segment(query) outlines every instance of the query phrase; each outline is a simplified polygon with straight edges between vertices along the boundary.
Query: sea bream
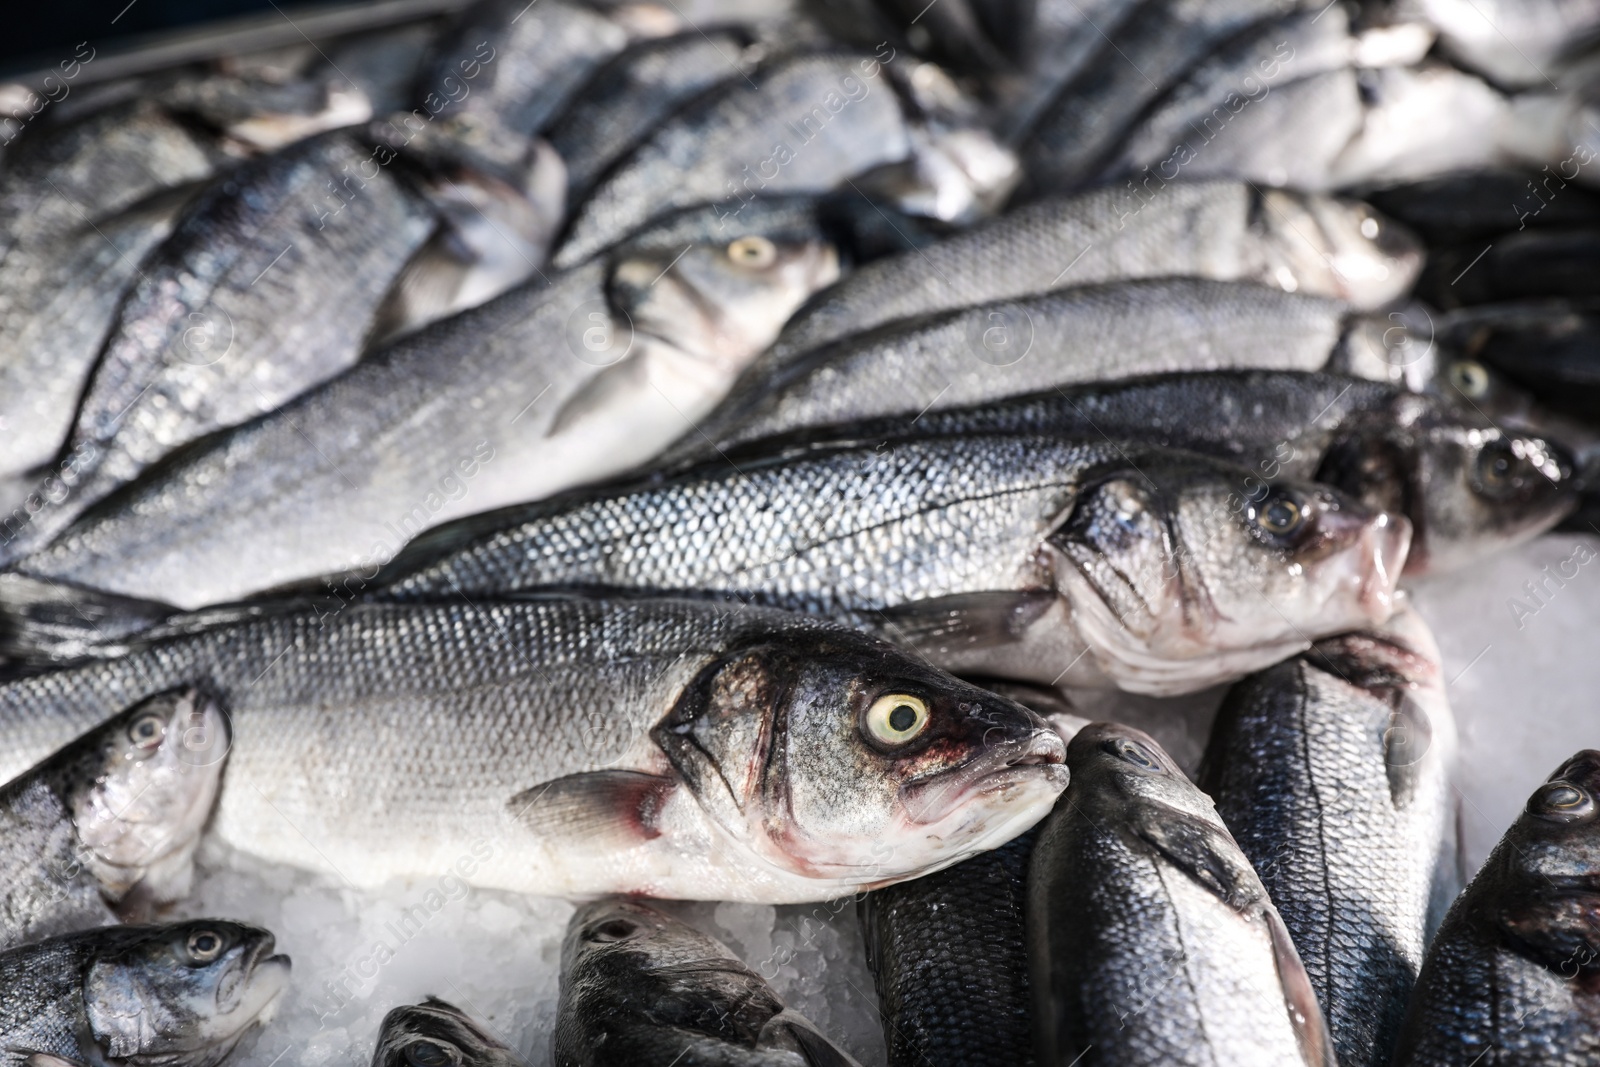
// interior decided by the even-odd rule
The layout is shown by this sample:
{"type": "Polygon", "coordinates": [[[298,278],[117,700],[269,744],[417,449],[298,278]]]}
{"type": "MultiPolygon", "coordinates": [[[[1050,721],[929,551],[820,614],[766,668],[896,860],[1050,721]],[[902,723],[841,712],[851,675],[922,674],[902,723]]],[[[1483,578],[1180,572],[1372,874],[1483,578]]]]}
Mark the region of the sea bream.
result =
{"type": "Polygon", "coordinates": [[[470,884],[545,895],[590,896],[613,892],[776,903],[824,900],[934,870],[1006,841],[1042,816],[1064,784],[1060,736],[1031,710],[956,679],[868,635],[798,615],[701,601],[550,599],[469,603],[459,598],[446,605],[353,605],[333,617],[313,606],[189,619],[123,655],[11,681],[0,688],[0,719],[10,764],[23,764],[113,711],[178,683],[203,686],[229,714],[233,742],[212,828],[219,841],[266,860],[324,872],[364,887],[453,867],[470,884]]]}
{"type": "Polygon", "coordinates": [[[836,1047],[809,1020],[783,1005],[763,978],[719,942],[641,901],[601,900],[579,909],[570,922],[562,948],[561,996],[551,1046],[556,1067],[668,1067],[691,1064],[713,1064],[731,1067],[860,1067],[856,1060],[836,1047]]]}
{"type": "Polygon", "coordinates": [[[697,217],[700,233],[673,247],[650,243],[525,286],[403,339],[263,418],[211,439],[73,528],[21,568],[33,576],[191,607],[223,602],[320,573],[381,565],[421,531],[456,517],[546,496],[645,462],[714,404],[745,362],[769,343],[795,306],[838,275],[837,251],[813,218],[779,205],[768,215],[753,209],[716,235],[697,217]]]}
{"type": "Polygon", "coordinates": [[[1474,878],[1451,907],[1430,946],[1406,1015],[1403,1031],[1393,1063],[1397,1067],[1449,1067],[1474,1061],[1499,1067],[1581,1067],[1600,1058],[1600,816],[1600,751],[1582,750],[1565,762],[1536,790],[1474,878]]]}
{"type": "Polygon", "coordinates": [[[1266,889],[1210,802],[1148,735],[1120,724],[1094,723],[1077,732],[1067,748],[1072,784],[1042,828],[1031,862],[1026,910],[1037,1056],[1044,1067],[1111,1067],[1128,1064],[1160,1064],[1175,1067],[1326,1067],[1336,1062],[1311,983],[1266,889]]]}
{"type": "Polygon", "coordinates": [[[1381,631],[1344,635],[1320,641],[1312,651],[1237,683],[1223,701],[1198,780],[1261,879],[1291,936],[1326,1016],[1339,1062],[1347,1067],[1388,1067],[1423,955],[1436,871],[1454,866],[1454,849],[1446,842],[1456,807],[1448,782],[1456,745],[1455,728],[1432,638],[1421,620],[1407,610],[1381,631]]]}
{"type": "Polygon", "coordinates": [[[117,921],[119,916],[147,917],[153,909],[173,903],[187,893],[193,873],[193,854],[212,807],[230,740],[226,720],[214,702],[193,691],[174,690],[147,698],[81,737],[0,788],[0,853],[5,857],[0,882],[0,946],[10,946],[117,921]]]}
{"type": "MultiPolygon", "coordinates": [[[[1266,483],[1246,469],[1191,454],[1040,435],[973,436],[836,446],[707,465],[658,484],[647,483],[484,517],[427,539],[396,563],[380,598],[423,600],[555,587],[666,590],[773,605],[835,617],[915,648],[947,669],[1052,686],[1119,688],[1160,695],[1193,691],[1274,663],[1319,636],[1387,619],[1410,536],[1406,519],[1364,508],[1332,489],[1299,482],[1266,483]]],[[[333,604],[371,587],[352,575],[326,592],[333,604]]]]}
{"type": "Polygon", "coordinates": [[[274,937],[265,930],[224,920],[204,919],[167,925],[115,927],[81,932],[0,953],[0,1059],[10,1067],[75,1067],[86,1064],[126,1064],[130,1067],[216,1067],[251,1029],[270,1020],[289,978],[290,960],[274,953],[274,937]]]}
{"type": "Polygon", "coordinates": [[[395,1008],[386,1014],[382,1022],[373,1057],[371,1067],[523,1067],[523,1060],[459,1008],[434,997],[428,997],[424,1002],[395,1008]]]}

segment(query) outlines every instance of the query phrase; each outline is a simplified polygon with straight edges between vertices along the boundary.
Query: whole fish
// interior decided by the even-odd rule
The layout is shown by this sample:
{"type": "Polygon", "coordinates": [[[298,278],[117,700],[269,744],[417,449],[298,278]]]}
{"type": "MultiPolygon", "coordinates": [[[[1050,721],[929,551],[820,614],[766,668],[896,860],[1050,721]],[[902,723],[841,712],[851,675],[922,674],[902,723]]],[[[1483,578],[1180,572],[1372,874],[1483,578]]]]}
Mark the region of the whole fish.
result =
{"type": "Polygon", "coordinates": [[[618,54],[593,74],[561,116],[550,127],[546,136],[566,166],[569,202],[579,203],[607,169],[653,131],[669,115],[701,93],[752,66],[756,53],[750,33],[735,26],[702,33],[698,30],[638,43],[618,54]]]}
{"type": "Polygon", "coordinates": [[[796,56],[772,63],[748,78],[730,65],[721,88],[707,93],[674,114],[614,167],[575,211],[552,260],[557,267],[573,267],[670,211],[702,203],[718,203],[721,217],[732,219],[753,196],[827,191],[880,164],[901,161],[912,153],[911,131],[897,95],[876,57],[823,52],[796,56]]]}
{"type": "Polygon", "coordinates": [[[1600,752],[1584,749],[1560,766],[1538,790],[1449,911],[1430,946],[1407,1012],[1394,1067],[1442,1067],[1475,1061],[1500,1067],[1574,1067],[1595,1062],[1600,1053],[1600,994],[1595,990],[1600,952],[1595,916],[1600,909],[1600,853],[1597,849],[1597,814],[1600,810],[1600,752]]]}
{"type": "Polygon", "coordinates": [[[261,414],[356,362],[384,291],[434,226],[428,206],[373,155],[373,150],[341,131],[317,137],[240,167],[199,197],[126,295],[81,402],[66,449],[77,460],[50,503],[20,529],[9,523],[0,559],[13,560],[38,547],[94,503],[185,443],[261,414]]]}
{"type": "Polygon", "coordinates": [[[721,943],[643,903],[630,900],[600,900],[580,908],[570,921],[562,949],[561,991],[551,1049],[556,1067],[670,1067],[674,1064],[726,1064],[741,1067],[859,1067],[856,1060],[836,1047],[805,1018],[784,1006],[764,980],[721,943]]]}
{"type": "Polygon", "coordinates": [[[235,600],[264,589],[327,572],[382,564],[420,531],[455,517],[541,497],[645,462],[716,401],[745,361],[769,342],[791,310],[838,273],[836,252],[806,218],[779,212],[776,227],[743,234],[731,225],[723,236],[588,264],[543,284],[534,282],[401,341],[262,419],[214,439],[91,517],[23,565],[28,574],[189,607],[235,600]]]}
{"type": "Polygon", "coordinates": [[[521,1067],[524,1061],[461,1010],[437,998],[428,997],[423,1003],[398,1007],[387,1013],[382,1021],[371,1067],[521,1067]]]}
{"type": "Polygon", "coordinates": [[[0,953],[0,1056],[6,1064],[21,1067],[72,1067],[83,1064],[117,1063],[150,1067],[212,1067],[226,1059],[240,1039],[254,1026],[268,1021],[289,978],[289,957],[273,954],[274,937],[265,930],[224,920],[204,919],[171,925],[120,927],[85,931],[0,953]]]}
{"type": "MultiPolygon", "coordinates": [[[[1371,511],[1327,488],[1296,482],[1263,484],[1251,471],[1197,456],[1058,436],[919,438],[884,446],[846,443],[798,456],[712,463],[672,479],[490,516],[420,544],[380,596],[399,599],[457,598],[550,587],[685,591],[832,616],[916,649],[946,669],[1052,686],[1109,687],[1158,694],[1182,693],[1234,678],[1301,650],[1311,638],[1386,619],[1410,533],[1405,519],[1371,511]]],[[[329,591],[335,598],[353,596],[365,585],[358,575],[329,591]]]]}
{"type": "MultiPolygon", "coordinates": [[[[830,448],[830,439],[882,442],[957,434],[1041,433],[1136,442],[1215,455],[1253,468],[1258,479],[1299,478],[1330,484],[1368,506],[1406,515],[1414,530],[1405,568],[1408,574],[1454,569],[1549,530],[1574,506],[1581,473],[1565,445],[1534,434],[1502,429],[1476,406],[1343,375],[1271,371],[1220,371],[1156,376],[1065,387],[976,407],[927,411],[914,421],[890,418],[795,434],[796,444],[830,448]]],[[[776,443],[757,442],[746,449],[753,455],[772,450],[776,443]]],[[[727,459],[740,464],[747,451],[731,450],[727,459]]]]}
{"type": "MultiPolygon", "coordinates": [[[[753,363],[705,426],[711,439],[765,399],[775,378],[804,353],[893,322],[1047,291],[1062,286],[1172,276],[1251,281],[1292,291],[1341,298],[1361,308],[1383,305],[1407,292],[1422,263],[1422,247],[1409,234],[1358,202],[1277,191],[1260,192],[1239,181],[1175,182],[1149,198],[1125,188],[1109,187],[1027,205],[912,252],[861,267],[802,307],[769,350],[753,363]]],[[[687,435],[682,447],[705,447],[700,434],[687,435]]]]}
{"type": "Polygon", "coordinates": [[[1339,1062],[1349,1067],[1388,1066],[1411,990],[1422,961],[1431,891],[1441,857],[1454,812],[1447,780],[1456,736],[1432,637],[1410,611],[1397,615],[1383,631],[1340,636],[1319,642],[1312,651],[1236,683],[1223,702],[1197,781],[1255,869],[1290,933],[1327,1020],[1339,1062]]]}
{"type": "Polygon", "coordinates": [[[1027,868],[1037,834],[1032,830],[1005,845],[934,874],[873,892],[858,899],[858,915],[875,984],[890,1067],[1030,1067],[1034,1064],[1027,938],[1024,925],[1027,868]]]}
{"type": "Polygon", "coordinates": [[[1291,0],[1252,0],[1223,4],[1199,0],[1153,0],[1125,21],[1114,38],[1103,38],[1093,58],[1065,82],[1024,133],[1022,156],[1028,177],[1023,192],[1029,196],[1069,191],[1090,181],[1141,113],[1219,45],[1256,23],[1293,11],[1299,5],[1291,0]]]}
{"type": "Polygon", "coordinates": [[[1336,300],[1244,283],[1184,278],[1167,278],[1084,286],[948,312],[867,332],[812,350],[786,367],[750,407],[699,430],[719,449],[807,428],[898,415],[911,421],[921,413],[971,405],[1071,384],[1178,371],[1259,368],[1308,371],[1321,369],[1339,347],[1347,329],[1348,306],[1336,300]]]}
{"type": "Polygon", "coordinates": [[[933,870],[1010,839],[1040,818],[1062,786],[1060,736],[1032,711],[962,682],[864,634],[787,613],[690,601],[549,599],[472,605],[457,599],[453,605],[352,605],[332,616],[316,605],[188,620],[137,644],[128,654],[14,681],[0,689],[7,762],[21,763],[112,710],[185,680],[214,692],[231,717],[233,744],[213,826],[218,839],[245,852],[371,886],[452,866],[471,884],[540,894],[586,896],[610,892],[773,902],[819,901],[933,870]]]}
{"type": "Polygon", "coordinates": [[[112,907],[138,912],[174,902],[187,893],[200,832],[210,814],[228,747],[227,721],[215,703],[192,691],[171,691],[148,698],[70,744],[0,789],[0,852],[5,856],[0,892],[0,945],[9,946],[116,921],[112,907]]]}
{"type": "Polygon", "coordinates": [[[1334,1064],[1329,1038],[1310,981],[1268,893],[1211,804],[1150,737],[1130,727],[1099,722],[1082,728],[1067,746],[1072,783],[1041,830],[1030,867],[1026,915],[1030,943],[1034,1017],[1039,1061],[1051,1067],[1150,1064],[1250,1067],[1334,1064]]]}

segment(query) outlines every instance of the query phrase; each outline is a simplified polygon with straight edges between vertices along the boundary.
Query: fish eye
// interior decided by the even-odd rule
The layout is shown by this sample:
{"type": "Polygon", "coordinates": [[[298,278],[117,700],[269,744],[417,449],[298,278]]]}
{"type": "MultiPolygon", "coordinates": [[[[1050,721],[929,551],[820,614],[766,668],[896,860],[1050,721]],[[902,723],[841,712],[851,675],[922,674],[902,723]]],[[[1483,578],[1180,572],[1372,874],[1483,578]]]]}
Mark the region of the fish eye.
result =
{"type": "Polygon", "coordinates": [[[1474,399],[1480,398],[1488,391],[1490,380],[1487,369],[1477,361],[1463,360],[1452,364],[1447,373],[1449,384],[1464,396],[1474,399]]]}
{"type": "Polygon", "coordinates": [[[1523,462],[1506,441],[1494,440],[1484,446],[1479,452],[1475,465],[1475,478],[1478,488],[1487,495],[1496,495],[1520,488],[1522,484],[1523,462]]]}
{"type": "Polygon", "coordinates": [[[732,241],[727,247],[726,251],[730,260],[738,266],[757,270],[769,267],[777,260],[777,250],[772,241],[760,236],[746,236],[732,241]]]}
{"type": "Polygon", "coordinates": [[[167,719],[157,712],[148,712],[135,718],[127,728],[127,739],[140,750],[156,748],[164,738],[167,719]]]}
{"type": "Polygon", "coordinates": [[[641,924],[625,919],[616,918],[608,920],[600,924],[591,931],[590,940],[603,943],[609,943],[627,940],[638,935],[642,930],[641,924]]]}
{"type": "Polygon", "coordinates": [[[413,1067],[446,1067],[460,1062],[459,1050],[422,1038],[405,1047],[405,1062],[413,1067]]]}
{"type": "Polygon", "coordinates": [[[1116,738],[1107,743],[1107,750],[1121,759],[1144,770],[1159,771],[1163,769],[1159,759],[1144,746],[1138,742],[1128,738],[1116,738]]]}
{"type": "Polygon", "coordinates": [[[1369,215],[1362,219],[1359,225],[1359,230],[1362,236],[1369,240],[1375,239],[1379,236],[1380,230],[1380,225],[1376,218],[1369,215]]]}
{"type": "Polygon", "coordinates": [[[1302,503],[1286,492],[1276,490],[1252,509],[1251,519],[1260,530],[1272,538],[1280,540],[1292,538],[1305,525],[1307,512],[1302,503]]]}
{"type": "Polygon", "coordinates": [[[1590,815],[1596,810],[1593,798],[1585,791],[1567,783],[1553,782],[1544,784],[1530,799],[1527,809],[1531,814],[1556,821],[1571,821],[1590,815]]]}
{"type": "Polygon", "coordinates": [[[207,964],[216,960],[226,948],[226,941],[220,933],[207,929],[201,929],[190,934],[185,944],[185,951],[192,964],[207,964]]]}
{"type": "Polygon", "coordinates": [[[914,739],[924,731],[931,719],[927,703],[919,697],[907,694],[885,694],[874,701],[867,713],[867,727],[873,737],[882,742],[893,745],[903,744],[914,739]]]}

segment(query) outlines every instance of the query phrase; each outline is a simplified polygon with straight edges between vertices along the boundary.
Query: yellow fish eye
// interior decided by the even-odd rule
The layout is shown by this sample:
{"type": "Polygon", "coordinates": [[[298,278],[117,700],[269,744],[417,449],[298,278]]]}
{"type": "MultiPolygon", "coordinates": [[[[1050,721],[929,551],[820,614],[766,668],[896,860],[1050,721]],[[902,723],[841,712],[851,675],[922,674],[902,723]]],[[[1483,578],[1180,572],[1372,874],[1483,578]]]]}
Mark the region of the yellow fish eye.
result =
{"type": "Polygon", "coordinates": [[[883,695],[876,699],[867,712],[867,727],[873,737],[882,742],[893,745],[909,742],[924,732],[931,718],[927,703],[917,696],[897,693],[883,695]]]}
{"type": "Polygon", "coordinates": [[[772,241],[760,236],[746,236],[732,241],[726,249],[729,259],[738,266],[753,269],[764,269],[773,265],[777,257],[777,250],[772,241]]]}

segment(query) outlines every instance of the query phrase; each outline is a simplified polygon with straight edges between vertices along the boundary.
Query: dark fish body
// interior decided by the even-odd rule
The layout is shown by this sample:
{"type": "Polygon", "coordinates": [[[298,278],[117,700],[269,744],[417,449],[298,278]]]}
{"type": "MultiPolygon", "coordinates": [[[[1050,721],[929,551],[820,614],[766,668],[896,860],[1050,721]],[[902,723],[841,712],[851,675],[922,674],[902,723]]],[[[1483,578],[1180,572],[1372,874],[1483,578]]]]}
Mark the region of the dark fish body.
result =
{"type": "Polygon", "coordinates": [[[547,138],[567,168],[569,202],[578,203],[605,171],[672,113],[700,93],[738,74],[744,51],[751,44],[749,35],[737,29],[713,29],[709,34],[696,31],[643,42],[626,49],[594,73],[569,106],[547,131],[547,138]]]}
{"type": "Polygon", "coordinates": [[[1131,1063],[1234,1067],[1332,1064],[1326,1029],[1306,974],[1265,889],[1210,803],[1148,736],[1130,727],[1101,723],[1084,727],[1069,744],[1071,785],[1041,830],[1030,866],[1026,915],[1030,943],[1035,1029],[1040,1062],[1055,1067],[1101,1067],[1131,1063]]]}
{"type": "Polygon", "coordinates": [[[979,404],[1025,393],[1091,381],[1182,371],[1232,369],[1319,370],[1326,364],[1344,336],[1348,306],[1339,301],[1238,282],[1172,278],[1110,283],[1054,291],[1007,302],[987,304],[890,325],[811,350],[768,383],[766,394],[726,425],[713,425],[710,436],[720,448],[802,429],[894,415],[912,419],[922,412],[979,404]]]}
{"type": "Polygon", "coordinates": [[[181,445],[263,413],[356,362],[382,295],[433,226],[433,215],[398,177],[372,159],[372,150],[342,132],[319,136],[237,169],[199,197],[126,295],[79,407],[67,450],[89,454],[73,473],[66,498],[39,513],[5,553],[12,559],[40,544],[88,507],[181,445]]]}
{"type": "Polygon", "coordinates": [[[591,896],[606,892],[787,902],[825,899],[932,870],[1009,839],[1041,817],[1060,788],[1060,737],[1032,711],[955,679],[863,634],[782,612],[687,601],[536,598],[519,602],[427,605],[319,604],[189,618],[111,658],[15,680],[0,688],[7,760],[20,765],[151,692],[189,683],[206,689],[229,711],[233,742],[212,828],[220,840],[250,854],[373,886],[475,858],[470,883],[548,895],[591,896]],[[876,718],[905,704],[921,710],[896,733],[876,718]]]}
{"type": "Polygon", "coordinates": [[[1030,1067],[1034,1062],[1027,940],[1024,924],[1027,868],[1037,834],[1032,830],[1001,847],[940,872],[864,895],[858,902],[858,914],[877,993],[890,1067],[1030,1067]]]}
{"type": "Polygon", "coordinates": [[[1430,946],[1405,1019],[1394,1067],[1440,1067],[1475,1062],[1503,1067],[1579,1067],[1600,1059],[1600,943],[1595,920],[1600,911],[1600,834],[1596,833],[1600,804],[1600,752],[1585,749],[1563,764],[1536,793],[1448,912],[1430,946]]]}
{"type": "Polygon", "coordinates": [[[415,1067],[419,1064],[452,1065],[456,1067],[522,1067],[522,1059],[459,1008],[433,997],[428,997],[423,1003],[395,1008],[382,1021],[371,1067],[415,1067]]]}
{"type": "Polygon", "coordinates": [[[412,334],[253,422],[212,437],[96,511],[22,565],[29,575],[190,608],[233,601],[282,584],[353,567],[372,573],[421,531],[453,518],[544,497],[647,461],[720,397],[741,366],[769,342],[796,305],[837,276],[837,255],[808,213],[751,214],[756,234],[729,225],[723,234],[658,251],[624,252],[545,280],[536,279],[483,305],[412,334]]]}
{"type": "Polygon", "coordinates": [[[1491,241],[1435,250],[1418,283],[1418,297],[1444,309],[1503,301],[1545,298],[1595,301],[1600,295],[1600,229],[1530,230],[1503,234],[1491,241]]]}
{"type": "Polygon", "coordinates": [[[226,921],[207,919],[161,926],[114,927],[73,934],[0,953],[0,1060],[9,1065],[80,1064],[106,1060],[134,1064],[158,1063],[181,1067],[210,1067],[224,1060],[247,1031],[270,1015],[288,980],[289,958],[272,955],[274,938],[265,930],[226,921]]]}
{"type": "Polygon", "coordinates": [[[1256,871],[1289,931],[1326,1017],[1340,1063],[1350,1067],[1385,1067],[1390,1061],[1412,985],[1421,966],[1431,889],[1452,813],[1447,777],[1456,736],[1431,639],[1415,617],[1402,615],[1385,632],[1330,638],[1303,655],[1236,684],[1223,703],[1198,780],[1256,871]]]}
{"type": "Polygon", "coordinates": [[[32,769],[0,787],[0,863],[0,945],[10,946],[117,921],[113,905],[136,913],[173,902],[186,892],[192,873],[192,854],[210,811],[229,741],[225,720],[216,706],[194,693],[174,691],[146,699],[68,745],[32,769]]]}
{"type": "Polygon", "coordinates": [[[1557,173],[1558,168],[1526,171],[1490,170],[1446,175],[1372,191],[1367,198],[1379,209],[1424,236],[1431,245],[1446,245],[1481,237],[1487,242],[1497,235],[1526,228],[1562,229],[1600,226],[1600,194],[1567,180],[1575,175],[1557,173]]]}
{"type": "Polygon", "coordinates": [[[878,61],[865,55],[825,53],[794,56],[765,66],[751,77],[731,76],[720,87],[676,112],[614,167],[575,211],[552,260],[560,268],[577,264],[641,228],[657,216],[694,204],[717,203],[723,217],[734,216],[753,196],[826,192],[872,167],[905,159],[913,150],[909,126],[898,97],[878,61]]]}
{"type": "Polygon", "coordinates": [[[1555,413],[1579,419],[1590,427],[1600,426],[1600,300],[1531,299],[1493,303],[1457,309],[1438,318],[1436,332],[1439,343],[1465,353],[1529,395],[1555,413]]]}
{"type": "Polygon", "coordinates": [[[784,1006],[764,980],[721,943],[639,901],[603,900],[579,909],[569,925],[562,953],[561,993],[551,1047],[556,1067],[670,1067],[674,1064],[702,1063],[740,1067],[860,1067],[802,1016],[784,1006]]]}

